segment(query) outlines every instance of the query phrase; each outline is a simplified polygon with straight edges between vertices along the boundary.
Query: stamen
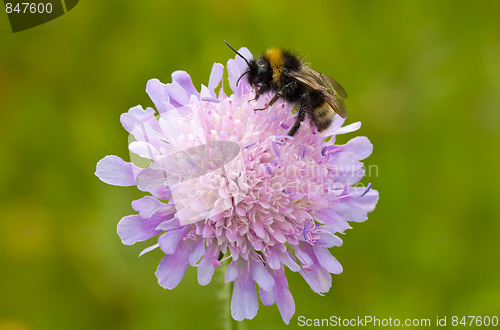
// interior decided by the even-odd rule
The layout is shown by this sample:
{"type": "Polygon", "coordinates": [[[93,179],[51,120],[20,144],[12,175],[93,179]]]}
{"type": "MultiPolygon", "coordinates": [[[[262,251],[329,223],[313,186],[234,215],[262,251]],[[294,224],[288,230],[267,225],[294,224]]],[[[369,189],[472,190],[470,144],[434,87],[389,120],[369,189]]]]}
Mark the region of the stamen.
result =
{"type": "Polygon", "coordinates": [[[277,120],[277,116],[274,115],[266,112],[259,112],[263,115],[269,117],[272,121],[276,121],[277,120]]]}
{"type": "Polygon", "coordinates": [[[216,99],[217,98],[207,97],[203,97],[202,100],[203,101],[214,103],[220,103],[220,100],[216,99]]]}
{"type": "Polygon", "coordinates": [[[268,164],[272,165],[281,164],[282,162],[278,159],[276,159],[274,160],[268,164]]]}
{"type": "Polygon", "coordinates": [[[272,142],[272,147],[274,151],[278,158],[280,158],[280,153],[278,149],[276,144],[278,143],[276,142],[272,142]]]}
{"type": "Polygon", "coordinates": [[[267,171],[270,176],[273,176],[273,173],[271,168],[268,163],[263,164],[265,165],[267,171]]]}
{"type": "Polygon", "coordinates": [[[226,257],[220,260],[219,261],[218,259],[219,263],[221,263],[228,259],[232,257],[231,254],[226,257]]]}
{"type": "Polygon", "coordinates": [[[359,196],[359,197],[363,197],[364,196],[370,191],[371,187],[371,183],[370,182],[367,186],[366,190],[360,195],[359,196]]]}
{"type": "Polygon", "coordinates": [[[251,257],[253,258],[253,259],[257,261],[259,261],[265,264],[265,260],[263,258],[260,254],[261,253],[257,253],[251,257]]]}
{"type": "Polygon", "coordinates": [[[311,220],[308,220],[304,225],[303,231],[303,235],[305,240],[308,241],[308,238],[306,236],[306,231],[309,224],[311,220]]]}
{"type": "Polygon", "coordinates": [[[301,145],[301,159],[304,159],[306,150],[304,145],[301,145]]]}
{"type": "Polygon", "coordinates": [[[244,149],[246,149],[253,146],[257,144],[259,142],[253,142],[244,147],[244,149]]]}
{"type": "Polygon", "coordinates": [[[321,153],[324,157],[328,157],[329,158],[335,153],[341,150],[342,149],[334,145],[329,145],[331,146],[326,146],[322,149],[321,153]]]}
{"type": "Polygon", "coordinates": [[[273,139],[273,143],[280,145],[284,145],[285,143],[282,141],[277,139],[281,136],[275,136],[273,139]]]}
{"type": "Polygon", "coordinates": [[[194,229],[193,229],[182,239],[185,240],[189,239],[193,240],[197,240],[196,230],[194,229]]]}
{"type": "MultiPolygon", "coordinates": [[[[288,139],[292,141],[294,140],[294,137],[286,135],[280,135],[275,137],[277,140],[278,138],[281,139],[288,139]]],[[[285,125],[287,128],[287,129],[289,128],[285,125]]]]}
{"type": "Polygon", "coordinates": [[[297,259],[298,259],[300,264],[302,265],[300,266],[305,265],[306,265],[305,259],[304,261],[301,255],[299,255],[295,254],[297,259]]]}
{"type": "MultiPolygon", "coordinates": [[[[367,187],[364,192],[357,196],[355,192],[348,194],[337,196],[336,199],[340,199],[345,198],[356,196],[358,197],[362,197],[368,193],[371,188],[371,184],[370,182],[367,186],[367,187]]],[[[344,189],[347,188],[349,187],[344,187],[344,189]]]]}
{"type": "Polygon", "coordinates": [[[190,157],[186,157],[186,160],[187,162],[198,170],[202,170],[201,169],[190,157]]]}

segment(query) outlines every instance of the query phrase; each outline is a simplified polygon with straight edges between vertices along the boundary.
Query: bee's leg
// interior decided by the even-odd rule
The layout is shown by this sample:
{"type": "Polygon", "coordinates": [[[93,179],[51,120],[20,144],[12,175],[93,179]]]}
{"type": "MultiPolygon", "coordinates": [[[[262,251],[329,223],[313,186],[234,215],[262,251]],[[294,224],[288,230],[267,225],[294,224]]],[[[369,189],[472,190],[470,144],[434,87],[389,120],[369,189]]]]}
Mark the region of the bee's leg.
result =
{"type": "Polygon", "coordinates": [[[249,102],[256,100],[258,100],[258,99],[260,95],[258,90],[257,90],[253,99],[250,99],[249,102]]]}
{"type": "Polygon", "coordinates": [[[277,92],[271,99],[268,103],[264,108],[254,109],[254,111],[261,111],[266,109],[270,106],[271,106],[281,97],[281,93],[277,92]]]}
{"type": "Polygon", "coordinates": [[[266,92],[269,88],[270,87],[266,84],[261,84],[256,90],[255,97],[252,99],[248,101],[251,101],[258,100],[260,95],[266,92]]]}
{"type": "Polygon", "coordinates": [[[294,125],[290,130],[288,133],[289,137],[295,135],[301,124],[301,122],[305,120],[306,113],[306,109],[308,106],[308,98],[305,94],[302,97],[301,105],[298,112],[298,116],[296,121],[294,125]]]}
{"type": "MultiPolygon", "coordinates": [[[[297,88],[297,82],[293,81],[284,86],[279,90],[276,93],[271,99],[267,105],[263,108],[258,109],[254,109],[254,111],[261,111],[267,109],[268,107],[273,105],[281,96],[289,94],[290,91],[292,91],[297,88]]],[[[262,94],[263,90],[264,92],[269,88],[266,84],[264,89],[261,87],[258,92],[260,92],[258,94],[262,94]]],[[[255,100],[256,98],[257,100],[257,95],[256,96],[255,100]]]]}

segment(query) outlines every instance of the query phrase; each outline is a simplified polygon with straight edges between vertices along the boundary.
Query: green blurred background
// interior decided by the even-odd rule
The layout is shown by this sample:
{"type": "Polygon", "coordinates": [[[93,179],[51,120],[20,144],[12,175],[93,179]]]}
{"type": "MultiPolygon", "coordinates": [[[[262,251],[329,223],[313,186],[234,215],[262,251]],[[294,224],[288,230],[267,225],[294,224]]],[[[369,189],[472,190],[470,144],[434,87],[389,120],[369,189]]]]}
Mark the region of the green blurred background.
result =
{"type": "MultiPolygon", "coordinates": [[[[128,159],[127,134],[119,122],[119,115],[135,105],[153,106],[145,92],[146,80],[156,77],[167,84],[173,71],[181,69],[190,73],[196,86],[207,83],[213,62],[225,63],[233,54],[222,42],[227,39],[234,47],[247,46],[255,55],[270,46],[282,46],[302,53],[314,68],[336,78],[348,92],[348,122],[362,121],[363,126],[357,133],[342,137],[341,143],[358,134],[370,137],[375,151],[364,163],[379,167],[363,180],[381,192],[379,204],[366,223],[358,224],[344,236],[344,246],[332,250],[344,267],[343,273],[334,277],[332,290],[323,297],[312,292],[299,274],[287,273],[297,308],[288,328],[298,328],[297,317],[327,318],[334,314],[343,318],[370,315],[380,318],[431,318],[458,315],[500,315],[500,195],[499,191],[500,101],[500,1],[217,1],[82,1],[70,12],[51,22],[13,35],[5,13],[0,14],[0,321],[0,330],[53,329],[142,329],[217,328],[222,308],[216,297],[222,286],[215,281],[204,288],[197,284],[195,269],[190,268],[180,285],[174,291],[162,290],[153,274],[162,255],[158,250],[138,259],[137,254],[147,245],[123,246],[115,230],[120,217],[133,213],[129,202],[143,195],[134,188],[109,187],[94,176],[96,162],[109,153],[128,159]]],[[[247,329],[273,329],[285,327],[276,307],[260,306],[257,317],[242,324],[247,329]]]]}

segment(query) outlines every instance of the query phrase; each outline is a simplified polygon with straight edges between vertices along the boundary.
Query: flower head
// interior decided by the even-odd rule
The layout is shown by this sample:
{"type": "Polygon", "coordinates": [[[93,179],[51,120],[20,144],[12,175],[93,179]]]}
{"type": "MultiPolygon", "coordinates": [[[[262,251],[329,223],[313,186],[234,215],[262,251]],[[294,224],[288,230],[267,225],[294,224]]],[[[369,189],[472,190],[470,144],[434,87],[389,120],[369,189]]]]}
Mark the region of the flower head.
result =
{"type": "MultiPolygon", "coordinates": [[[[378,192],[365,187],[353,187],[365,175],[361,161],[372,153],[372,145],[366,137],[355,137],[344,145],[334,145],[336,135],[351,132],[359,128],[359,123],[343,126],[344,120],[337,115],[328,130],[318,133],[312,125],[303,124],[294,138],[286,135],[295,120],[291,104],[279,101],[264,111],[254,112],[256,108],[264,108],[271,95],[252,100],[255,92],[244,79],[236,86],[236,81],[246,69],[245,60],[238,58],[228,60],[229,84],[234,93],[228,97],[221,87],[218,95],[215,90],[222,80],[223,67],[220,63],[213,66],[208,85],[197,92],[187,72],[177,71],[172,74],[173,83],[163,84],[155,79],[149,81],[146,89],[159,114],[150,108],[134,107],[121,116],[122,125],[134,137],[128,147],[134,157],[140,156],[140,160],[127,162],[116,156],[107,156],[97,163],[96,175],[104,182],[120,186],[136,185],[139,189],[151,194],[132,202],[132,207],[139,213],[122,218],[118,225],[118,233],[125,245],[154,238],[155,243],[140,254],[159,247],[165,254],[155,273],[162,288],[173,289],[179,283],[189,265],[197,267],[199,284],[205,285],[209,283],[216,267],[220,267],[222,259],[231,259],[224,276],[226,282],[234,282],[231,307],[234,320],[251,319],[257,314],[257,285],[261,301],[267,306],[276,302],[284,321],[288,323],[296,309],[287,283],[285,268],[300,273],[315,292],[322,294],[331,288],[331,275],[342,272],[341,266],[328,249],[343,243],[337,235],[350,228],[348,221],[360,222],[367,219],[367,213],[373,210],[378,199],[378,192]]],[[[244,48],[239,51],[247,58],[253,58],[249,51],[244,48]]]]}

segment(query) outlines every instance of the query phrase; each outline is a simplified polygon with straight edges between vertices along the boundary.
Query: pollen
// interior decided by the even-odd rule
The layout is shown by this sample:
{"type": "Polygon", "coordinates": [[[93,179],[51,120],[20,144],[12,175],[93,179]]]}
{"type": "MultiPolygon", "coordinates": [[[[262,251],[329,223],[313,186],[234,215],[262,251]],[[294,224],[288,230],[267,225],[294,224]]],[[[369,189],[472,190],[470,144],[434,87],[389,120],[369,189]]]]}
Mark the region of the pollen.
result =
{"type": "Polygon", "coordinates": [[[273,75],[273,81],[276,83],[280,82],[279,81],[284,64],[284,57],[283,52],[281,49],[277,48],[272,48],[268,50],[267,50],[265,54],[269,62],[272,69],[273,75]]]}

